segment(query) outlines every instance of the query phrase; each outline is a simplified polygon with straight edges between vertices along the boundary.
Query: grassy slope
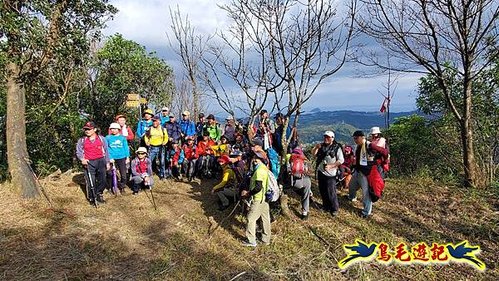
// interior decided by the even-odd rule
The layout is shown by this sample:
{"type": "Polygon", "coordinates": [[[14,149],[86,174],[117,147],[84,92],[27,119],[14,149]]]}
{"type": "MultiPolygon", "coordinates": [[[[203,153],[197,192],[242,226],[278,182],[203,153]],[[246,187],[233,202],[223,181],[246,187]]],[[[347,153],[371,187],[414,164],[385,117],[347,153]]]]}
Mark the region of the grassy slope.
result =
{"type": "MultiPolygon", "coordinates": [[[[46,201],[30,202],[20,200],[17,191],[7,185],[1,186],[0,207],[2,213],[0,227],[0,280],[82,280],[94,279],[127,280],[228,280],[245,271],[238,280],[345,280],[349,279],[378,280],[463,280],[499,280],[498,205],[498,195],[473,193],[457,188],[407,181],[389,180],[384,199],[374,205],[374,217],[366,221],[356,216],[361,203],[352,204],[340,198],[340,216],[334,219],[312,208],[310,221],[302,222],[294,215],[289,219],[280,219],[272,224],[272,244],[252,250],[239,246],[244,233],[244,219],[240,214],[223,221],[231,209],[221,212],[216,211],[215,197],[209,193],[211,182],[189,184],[185,183],[159,183],[155,190],[155,198],[159,211],[154,211],[149,197],[144,192],[133,198],[130,193],[117,197],[107,196],[108,204],[95,209],[87,204],[78,184],[82,176],[75,174],[45,181],[45,187],[54,204],[54,209],[49,208],[46,201]],[[488,265],[485,273],[478,272],[466,265],[454,264],[440,266],[402,265],[383,266],[377,262],[357,264],[344,271],[338,270],[337,261],[346,256],[340,245],[353,242],[356,237],[369,241],[384,241],[393,247],[399,242],[459,242],[466,239],[483,247],[479,257],[488,265]],[[207,231],[216,229],[212,236],[207,231]]],[[[296,196],[291,196],[291,209],[296,215],[300,207],[296,196]]]]}

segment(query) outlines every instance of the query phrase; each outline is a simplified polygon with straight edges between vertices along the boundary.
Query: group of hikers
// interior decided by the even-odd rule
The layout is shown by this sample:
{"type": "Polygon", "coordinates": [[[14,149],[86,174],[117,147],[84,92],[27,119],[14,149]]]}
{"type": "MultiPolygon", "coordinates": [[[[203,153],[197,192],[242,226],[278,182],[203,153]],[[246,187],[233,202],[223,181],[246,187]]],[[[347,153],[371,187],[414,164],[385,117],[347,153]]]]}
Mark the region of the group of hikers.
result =
{"type": "Polygon", "coordinates": [[[312,191],[312,176],[316,173],[323,211],[328,212],[334,217],[338,215],[339,207],[337,188],[341,186],[349,190],[348,199],[355,202],[357,190],[362,189],[363,211],[359,214],[365,219],[372,213],[372,205],[382,194],[385,174],[388,170],[389,154],[386,139],[382,137],[379,127],[372,127],[368,140],[362,131],[355,131],[352,137],[356,146],[343,146],[337,142],[333,131],[324,132],[322,142],[314,145],[308,158],[297,138],[296,128],[285,127],[286,116],[278,112],[272,119],[266,109],[260,112],[253,125],[246,129],[232,116],[228,116],[224,125],[219,124],[214,115],[199,113],[197,121],[191,120],[190,111],[184,111],[179,122],[166,106],[156,116],[151,109],[145,110],[135,132],[128,126],[124,115],[118,115],[110,126],[106,137],[101,136],[94,123],[90,121],[83,126],[84,136],[79,139],[76,148],[76,155],[84,167],[87,186],[87,198],[91,204],[105,203],[103,196],[106,187],[115,194],[124,193],[129,183],[134,196],[142,190],[153,190],[153,172],[162,180],[174,179],[178,181],[211,178],[222,179],[211,190],[217,195],[220,212],[226,209],[232,204],[243,202],[247,213],[247,221],[245,246],[257,247],[256,222],[261,219],[261,243],[270,244],[271,226],[271,205],[277,206],[281,190],[295,190],[301,196],[301,219],[308,220],[312,191]],[[134,157],[131,161],[130,147],[135,139],[139,144],[134,157]],[[291,139],[285,154],[282,143],[283,133],[291,139]]]}

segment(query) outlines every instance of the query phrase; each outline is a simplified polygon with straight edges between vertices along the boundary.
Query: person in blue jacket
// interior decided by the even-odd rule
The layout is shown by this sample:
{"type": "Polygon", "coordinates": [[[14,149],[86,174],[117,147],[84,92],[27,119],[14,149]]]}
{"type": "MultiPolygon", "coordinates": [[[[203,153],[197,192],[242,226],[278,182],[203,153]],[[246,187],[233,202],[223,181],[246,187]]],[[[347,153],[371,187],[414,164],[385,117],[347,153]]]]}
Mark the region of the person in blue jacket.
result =
{"type": "Polygon", "coordinates": [[[140,146],[145,146],[144,138],[145,134],[150,127],[151,127],[153,123],[152,119],[154,115],[153,111],[150,109],[146,109],[143,113],[142,118],[143,116],[142,120],[139,121],[137,125],[136,137],[138,138],[140,142],[140,146]]]}
{"type": "Polygon", "coordinates": [[[182,140],[185,140],[186,137],[195,137],[196,135],[196,124],[192,121],[190,119],[190,112],[185,110],[182,114],[182,121],[181,119],[180,124],[182,131],[182,140]]]}
{"type": "MultiPolygon", "coordinates": [[[[107,141],[110,163],[116,167],[119,172],[120,176],[118,183],[118,187],[121,193],[124,193],[124,189],[126,185],[127,181],[127,166],[130,161],[130,153],[128,143],[125,136],[120,134],[121,126],[117,123],[111,123],[110,128],[110,134],[106,138],[106,143],[107,141]]],[[[112,171],[108,171],[107,182],[110,187],[112,183],[112,171]]]]}
{"type": "Polygon", "coordinates": [[[169,141],[176,141],[176,142],[180,141],[182,130],[179,123],[177,122],[175,117],[174,114],[170,113],[169,120],[164,126],[166,129],[169,137],[169,141]]]}

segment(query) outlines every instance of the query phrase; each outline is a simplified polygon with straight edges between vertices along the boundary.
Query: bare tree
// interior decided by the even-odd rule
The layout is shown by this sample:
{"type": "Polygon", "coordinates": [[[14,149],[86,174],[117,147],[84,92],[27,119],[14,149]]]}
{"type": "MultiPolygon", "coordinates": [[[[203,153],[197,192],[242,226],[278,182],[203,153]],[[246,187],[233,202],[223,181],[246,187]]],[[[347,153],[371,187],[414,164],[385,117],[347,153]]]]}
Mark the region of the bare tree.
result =
{"type": "MultiPolygon", "coordinates": [[[[358,19],[359,26],[364,32],[377,40],[397,61],[392,68],[403,71],[428,73],[436,77],[438,84],[446,99],[447,105],[459,124],[461,138],[463,163],[466,184],[470,186],[475,185],[477,178],[477,168],[474,149],[472,120],[473,84],[478,75],[497,57],[499,51],[494,47],[492,56],[487,54],[487,50],[497,44],[498,34],[497,20],[499,16],[499,9],[496,1],[490,0],[429,0],[363,0],[363,11],[358,19]],[[463,84],[461,93],[453,93],[445,74],[446,67],[457,70],[463,84]]],[[[367,64],[388,68],[374,56],[368,56],[367,64]]]]}
{"type": "MultiPolygon", "coordinates": [[[[222,6],[233,23],[228,33],[221,33],[221,45],[212,49],[211,55],[216,59],[207,61],[216,62],[209,65],[217,81],[223,81],[219,76],[219,71],[236,83],[246,99],[247,112],[252,123],[257,113],[265,106],[267,101],[272,102],[272,108],[283,113],[285,117],[281,136],[282,158],[286,156],[287,148],[293,135],[287,136],[287,128],[293,116],[295,128],[302,106],[310,99],[324,80],[338,72],[347,60],[354,34],[353,29],[356,1],[351,1],[349,6],[342,7],[344,16],[339,16],[338,10],[329,1],[317,0],[303,2],[294,0],[281,1],[277,0],[258,1],[248,0],[233,0],[229,4],[222,6]]],[[[284,215],[288,213],[285,195],[281,203],[284,215]]],[[[219,100],[229,96],[217,94],[219,100]]],[[[224,93],[225,89],[220,87],[224,93]]]]}
{"type": "Polygon", "coordinates": [[[170,16],[172,23],[171,28],[174,35],[174,42],[169,38],[170,45],[180,58],[185,71],[185,77],[189,84],[181,83],[182,91],[186,90],[186,87],[190,88],[192,99],[191,106],[186,108],[192,108],[195,117],[200,112],[201,100],[201,93],[199,83],[198,81],[200,76],[200,64],[206,45],[210,38],[206,38],[202,35],[196,34],[195,28],[191,26],[188,17],[182,18],[178,5],[175,11],[170,10],[170,16]]]}

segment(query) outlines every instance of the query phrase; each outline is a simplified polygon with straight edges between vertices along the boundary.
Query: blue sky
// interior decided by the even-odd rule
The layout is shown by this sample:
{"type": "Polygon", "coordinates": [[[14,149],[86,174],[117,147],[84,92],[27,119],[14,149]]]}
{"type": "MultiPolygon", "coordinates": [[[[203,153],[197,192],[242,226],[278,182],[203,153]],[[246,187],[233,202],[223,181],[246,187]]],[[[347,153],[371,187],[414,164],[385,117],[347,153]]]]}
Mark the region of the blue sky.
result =
{"type": "MultiPolygon", "coordinates": [[[[181,70],[178,59],[170,48],[167,35],[171,33],[169,7],[173,9],[178,5],[182,14],[187,14],[192,24],[199,33],[212,34],[217,30],[222,30],[230,24],[224,13],[217,5],[229,2],[227,1],[195,0],[172,0],[168,1],[152,0],[112,0],[111,3],[120,10],[104,31],[107,36],[117,33],[123,34],[125,38],[132,40],[146,47],[148,51],[154,51],[171,65],[176,72],[181,70]]],[[[375,72],[356,64],[347,64],[341,71],[324,82],[313,97],[305,104],[304,109],[309,110],[317,107],[323,110],[342,110],[346,109],[362,111],[374,111],[379,110],[383,98],[380,92],[386,92],[385,88],[387,76],[361,77],[359,73],[375,72]]],[[[391,111],[396,112],[414,110],[417,82],[421,74],[404,74],[397,77],[397,86],[391,106],[391,111]]],[[[217,107],[214,103],[210,108],[217,112],[217,107]]]]}

